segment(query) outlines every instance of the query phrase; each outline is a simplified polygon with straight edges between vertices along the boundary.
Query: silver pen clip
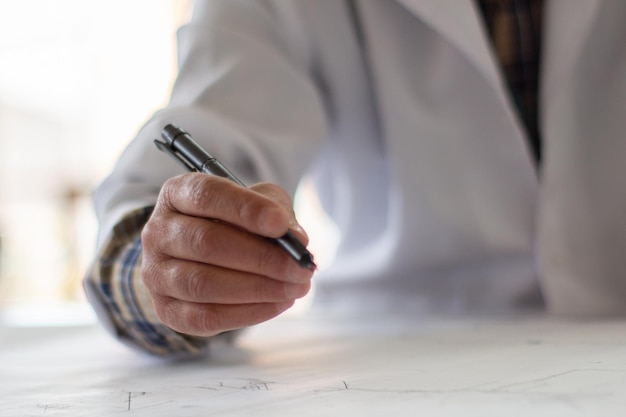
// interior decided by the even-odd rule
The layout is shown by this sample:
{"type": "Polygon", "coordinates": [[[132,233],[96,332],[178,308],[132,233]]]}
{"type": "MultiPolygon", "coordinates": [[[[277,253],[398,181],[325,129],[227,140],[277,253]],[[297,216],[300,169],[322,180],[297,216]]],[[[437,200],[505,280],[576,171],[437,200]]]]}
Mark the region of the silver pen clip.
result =
{"type": "Polygon", "coordinates": [[[167,154],[186,170],[190,172],[197,172],[194,166],[181,154],[172,149],[167,143],[157,140],[159,139],[154,139],[155,144],[159,150],[167,154]]]}

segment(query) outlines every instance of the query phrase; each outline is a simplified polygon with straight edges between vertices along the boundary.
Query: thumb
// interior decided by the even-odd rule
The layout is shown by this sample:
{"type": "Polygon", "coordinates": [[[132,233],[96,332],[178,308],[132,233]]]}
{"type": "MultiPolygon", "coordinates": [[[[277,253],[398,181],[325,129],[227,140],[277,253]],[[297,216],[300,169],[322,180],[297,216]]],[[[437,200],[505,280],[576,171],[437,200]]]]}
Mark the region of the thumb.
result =
{"type": "Polygon", "coordinates": [[[307,245],[309,241],[308,235],[297,221],[293,207],[293,202],[289,194],[281,187],[275,184],[267,183],[259,183],[248,188],[278,203],[288,214],[290,218],[289,225],[289,229],[293,231],[302,243],[307,245]]]}

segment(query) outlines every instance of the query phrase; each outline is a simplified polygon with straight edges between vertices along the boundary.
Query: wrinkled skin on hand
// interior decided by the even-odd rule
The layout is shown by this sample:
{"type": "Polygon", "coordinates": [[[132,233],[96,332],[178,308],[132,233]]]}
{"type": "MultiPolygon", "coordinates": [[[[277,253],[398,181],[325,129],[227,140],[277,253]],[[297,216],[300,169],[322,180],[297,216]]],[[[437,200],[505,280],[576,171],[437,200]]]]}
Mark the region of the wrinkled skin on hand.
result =
{"type": "Polygon", "coordinates": [[[280,237],[291,229],[302,242],[308,244],[308,238],[295,219],[290,198],[279,186],[265,183],[245,188],[223,178],[197,173],[188,173],[168,180],[162,188],[154,212],[142,231],[143,256],[141,270],[142,278],[149,292],[159,319],[175,331],[194,336],[212,336],[222,332],[257,324],[277,316],[292,306],[297,299],[306,295],[310,288],[313,271],[301,267],[281,248],[264,237],[280,237]]]}

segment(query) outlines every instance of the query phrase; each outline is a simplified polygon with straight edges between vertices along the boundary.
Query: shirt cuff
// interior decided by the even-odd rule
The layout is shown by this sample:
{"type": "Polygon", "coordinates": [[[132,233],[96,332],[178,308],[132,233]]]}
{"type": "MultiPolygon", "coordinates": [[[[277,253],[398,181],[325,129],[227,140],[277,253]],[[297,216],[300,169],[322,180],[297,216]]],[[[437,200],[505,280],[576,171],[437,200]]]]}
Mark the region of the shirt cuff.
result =
{"type": "Polygon", "coordinates": [[[182,356],[197,355],[207,350],[209,338],[194,337],[176,332],[160,322],[154,310],[151,299],[140,275],[142,253],[141,230],[151,215],[154,207],[150,206],[135,210],[123,218],[113,229],[109,237],[102,246],[95,261],[84,280],[85,292],[99,319],[107,330],[122,342],[136,349],[158,356],[182,356]]]}

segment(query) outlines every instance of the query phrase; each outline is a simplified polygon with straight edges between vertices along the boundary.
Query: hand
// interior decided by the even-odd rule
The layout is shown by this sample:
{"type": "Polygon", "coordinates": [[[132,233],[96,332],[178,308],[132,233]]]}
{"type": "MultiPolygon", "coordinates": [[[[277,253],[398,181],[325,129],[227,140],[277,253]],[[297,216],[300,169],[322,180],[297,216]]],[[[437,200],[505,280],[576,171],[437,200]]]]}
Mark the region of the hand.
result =
{"type": "Polygon", "coordinates": [[[247,189],[223,178],[197,173],[189,173],[168,180],[162,188],[154,212],[142,231],[143,256],[141,274],[152,299],[157,315],[164,324],[181,333],[196,336],[212,336],[222,332],[260,323],[278,315],[292,306],[296,299],[308,293],[313,272],[300,266],[280,247],[264,237],[281,237],[291,228],[303,243],[308,244],[307,236],[295,220],[289,196],[280,187],[270,184],[260,184],[247,189]]]}

